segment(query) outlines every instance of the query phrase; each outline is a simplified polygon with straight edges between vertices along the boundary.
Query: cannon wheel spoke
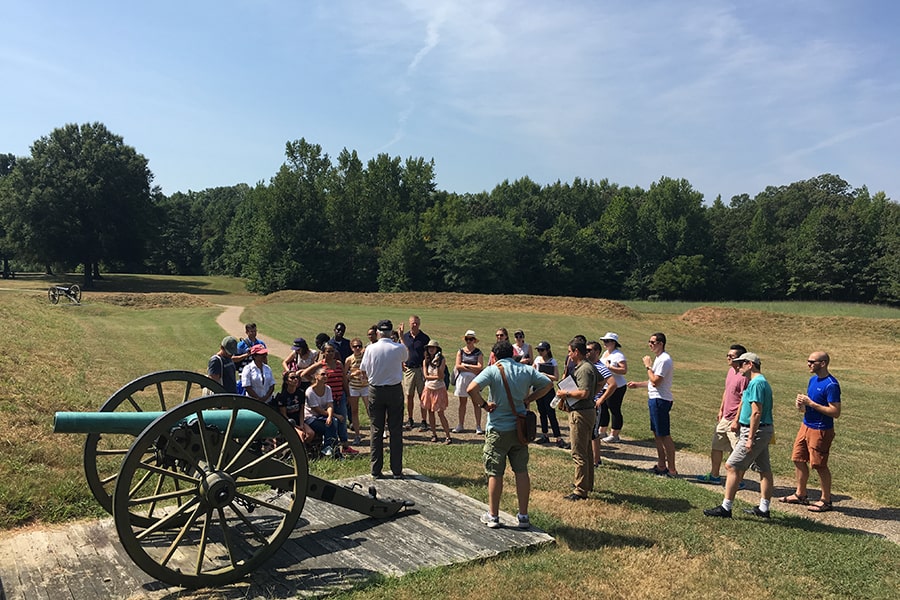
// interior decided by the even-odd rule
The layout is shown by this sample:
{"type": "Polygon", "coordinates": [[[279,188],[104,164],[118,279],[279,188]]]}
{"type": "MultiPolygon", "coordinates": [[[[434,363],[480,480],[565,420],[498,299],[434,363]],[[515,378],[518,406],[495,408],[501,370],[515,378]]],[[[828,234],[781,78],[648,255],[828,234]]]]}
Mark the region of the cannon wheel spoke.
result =
{"type": "Polygon", "coordinates": [[[59,292],[55,286],[48,289],[48,299],[51,304],[57,304],[59,300],[59,292]]]}
{"type": "Polygon", "coordinates": [[[82,293],[80,288],[77,284],[73,284],[69,289],[69,296],[72,301],[76,303],[80,304],[82,297],[82,293]]]}
{"type": "Polygon", "coordinates": [[[113,496],[113,514],[118,535],[127,553],[147,574],[169,584],[189,588],[222,586],[246,576],[276,552],[291,534],[305,503],[308,479],[306,452],[291,424],[271,408],[249,397],[230,395],[216,395],[188,401],[161,416],[136,438],[122,465],[113,496]],[[202,412],[217,410],[227,414],[227,426],[208,426],[202,412]],[[260,449],[264,435],[283,439],[274,452],[260,449]],[[147,520],[136,520],[130,510],[151,504],[154,509],[147,520]],[[249,419],[253,425],[239,429],[233,426],[238,419],[249,419]],[[234,437],[236,431],[254,432],[248,440],[234,437]],[[169,482],[164,490],[154,484],[161,475],[169,482]],[[255,425],[265,422],[278,431],[263,431],[255,425]],[[156,459],[148,462],[147,455],[154,455],[156,459]]]}
{"type": "MultiPolygon", "coordinates": [[[[216,393],[224,393],[224,388],[217,382],[201,374],[188,371],[174,370],[151,373],[134,380],[117,391],[99,408],[100,412],[130,412],[163,411],[202,395],[201,388],[207,388],[216,393]]],[[[95,498],[107,512],[112,512],[112,495],[122,460],[135,438],[128,435],[113,435],[89,434],[85,443],[83,461],[88,484],[95,498]]],[[[145,519],[144,515],[134,514],[133,519],[145,519]]]]}

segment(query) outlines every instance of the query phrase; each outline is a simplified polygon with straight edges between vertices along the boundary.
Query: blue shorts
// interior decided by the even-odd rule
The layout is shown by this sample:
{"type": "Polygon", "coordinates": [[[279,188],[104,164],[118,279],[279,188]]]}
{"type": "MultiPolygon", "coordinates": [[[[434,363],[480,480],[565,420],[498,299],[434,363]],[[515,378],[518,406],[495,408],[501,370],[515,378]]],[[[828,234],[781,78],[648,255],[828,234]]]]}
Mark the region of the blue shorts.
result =
{"type": "Polygon", "coordinates": [[[648,398],[648,404],[650,419],[650,427],[656,437],[664,437],[670,435],[670,413],[673,402],[657,398],[648,398]]]}

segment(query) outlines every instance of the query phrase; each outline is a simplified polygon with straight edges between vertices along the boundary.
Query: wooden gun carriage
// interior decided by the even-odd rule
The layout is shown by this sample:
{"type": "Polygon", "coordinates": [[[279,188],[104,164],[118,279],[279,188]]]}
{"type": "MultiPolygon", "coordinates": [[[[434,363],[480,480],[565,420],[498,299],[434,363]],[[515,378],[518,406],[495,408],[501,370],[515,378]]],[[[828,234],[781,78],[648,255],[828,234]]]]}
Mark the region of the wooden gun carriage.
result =
{"type": "Polygon", "coordinates": [[[163,371],[139,377],[116,392],[96,413],[57,412],[53,426],[56,433],[87,433],[84,451],[85,472],[92,494],[113,517],[119,539],[128,555],[146,573],[162,581],[187,588],[221,586],[244,577],[273,555],[292,534],[307,498],[313,498],[377,518],[389,518],[413,503],[401,500],[378,498],[374,486],[365,494],[309,474],[307,454],[293,426],[275,410],[250,397],[225,394],[218,383],[202,375],[186,371],[163,371]]]}

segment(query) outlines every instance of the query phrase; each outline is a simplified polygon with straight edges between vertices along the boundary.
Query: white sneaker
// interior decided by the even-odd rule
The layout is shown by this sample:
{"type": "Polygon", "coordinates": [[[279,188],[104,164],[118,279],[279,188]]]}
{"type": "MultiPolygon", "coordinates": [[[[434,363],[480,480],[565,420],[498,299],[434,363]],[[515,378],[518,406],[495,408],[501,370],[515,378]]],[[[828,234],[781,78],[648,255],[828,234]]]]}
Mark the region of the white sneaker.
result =
{"type": "Polygon", "coordinates": [[[383,433],[383,439],[388,439],[389,435],[387,430],[386,429],[383,433]]]}
{"type": "Polygon", "coordinates": [[[518,528],[522,529],[526,529],[530,528],[530,521],[528,515],[517,514],[517,523],[518,528]]]}
{"type": "Polygon", "coordinates": [[[492,516],[488,511],[481,516],[480,521],[485,524],[490,528],[500,528],[501,524],[498,516],[492,516]]]}
{"type": "Polygon", "coordinates": [[[454,433],[463,433],[464,431],[464,429],[462,425],[458,425],[452,429],[451,432],[454,433]]]}
{"type": "Polygon", "coordinates": [[[479,427],[477,427],[475,431],[476,434],[479,435],[484,435],[484,431],[479,427]]]}
{"type": "Polygon", "coordinates": [[[611,434],[603,438],[602,439],[601,441],[605,443],[616,443],[620,441],[620,440],[619,436],[611,434]]]}
{"type": "Polygon", "coordinates": [[[331,446],[325,446],[322,450],[321,452],[323,456],[328,457],[332,457],[334,453],[334,452],[331,446]]]}

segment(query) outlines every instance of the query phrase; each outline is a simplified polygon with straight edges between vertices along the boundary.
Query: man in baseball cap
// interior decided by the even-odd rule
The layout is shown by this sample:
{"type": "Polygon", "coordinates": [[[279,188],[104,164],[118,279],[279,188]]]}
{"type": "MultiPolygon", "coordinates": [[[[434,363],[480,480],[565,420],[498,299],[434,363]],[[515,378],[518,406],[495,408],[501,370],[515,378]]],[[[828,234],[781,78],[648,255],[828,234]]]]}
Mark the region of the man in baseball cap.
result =
{"type": "Polygon", "coordinates": [[[232,336],[226,336],[221,342],[219,351],[208,360],[207,376],[219,383],[224,387],[226,393],[236,394],[236,366],[231,357],[237,353],[238,341],[232,336]]]}
{"type": "Polygon", "coordinates": [[[772,411],[773,407],[773,394],[771,386],[760,371],[761,363],[759,356],[751,352],[745,352],[731,362],[738,363],[738,370],[742,376],[749,378],[750,382],[742,395],[739,413],[732,425],[733,431],[739,432],[738,444],[734,448],[726,463],[727,474],[725,488],[725,496],[721,505],[704,511],[705,516],[730,518],[732,514],[732,504],[746,470],[755,463],[761,477],[759,506],[744,511],[763,519],[770,518],[769,507],[772,495],[774,484],[769,454],[769,445],[774,432],[772,411]]]}

